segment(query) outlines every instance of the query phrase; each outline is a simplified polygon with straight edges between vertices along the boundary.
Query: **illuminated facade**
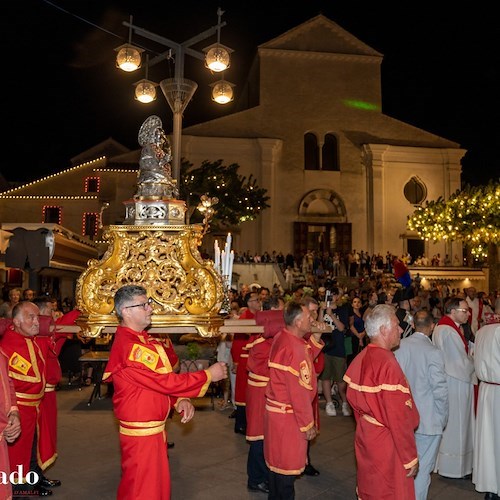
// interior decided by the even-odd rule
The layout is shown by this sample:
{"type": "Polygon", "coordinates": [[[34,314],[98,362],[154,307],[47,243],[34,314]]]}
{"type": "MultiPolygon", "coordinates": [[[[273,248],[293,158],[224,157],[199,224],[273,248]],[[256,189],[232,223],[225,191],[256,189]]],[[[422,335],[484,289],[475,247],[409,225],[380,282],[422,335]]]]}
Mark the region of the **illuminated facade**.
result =
{"type": "Polygon", "coordinates": [[[207,159],[224,158],[225,164],[238,163],[243,176],[253,174],[260,186],[267,189],[271,205],[256,221],[245,223],[233,241],[236,249],[253,253],[274,250],[287,253],[291,248],[298,257],[307,249],[348,251],[352,249],[400,255],[408,251],[416,258],[420,253],[462,255],[461,243],[435,244],[421,241],[406,226],[407,216],[413,212],[417,204],[440,197],[446,198],[461,187],[461,160],[466,151],[456,143],[387,116],[382,111],[381,65],[383,56],[324,16],[320,15],[259,46],[246,87],[237,92],[249,99],[239,112],[184,129],[181,155],[196,165],[207,159]]]}

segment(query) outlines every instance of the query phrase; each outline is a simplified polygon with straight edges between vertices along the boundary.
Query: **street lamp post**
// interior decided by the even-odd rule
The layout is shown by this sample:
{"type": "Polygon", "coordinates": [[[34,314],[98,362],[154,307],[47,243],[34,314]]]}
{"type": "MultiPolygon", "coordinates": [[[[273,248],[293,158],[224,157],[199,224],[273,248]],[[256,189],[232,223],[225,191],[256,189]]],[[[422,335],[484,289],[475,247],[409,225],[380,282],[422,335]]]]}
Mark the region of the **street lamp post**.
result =
{"type": "MultiPolygon", "coordinates": [[[[170,49],[166,52],[159,55],[149,61],[147,65],[151,66],[163,60],[175,57],[175,65],[174,78],[168,78],[161,81],[159,85],[173,113],[172,176],[176,183],[177,190],[180,190],[180,162],[182,127],[182,115],[198,86],[197,83],[184,77],[184,57],[188,55],[206,62],[208,67],[211,68],[210,63],[207,59],[210,52],[217,59],[218,66],[212,71],[222,71],[229,66],[229,49],[219,44],[220,30],[227,22],[221,22],[221,17],[224,12],[219,8],[217,12],[218,16],[218,24],[182,43],[178,43],[128,22],[123,22],[123,25],[128,27],[131,32],[165,46],[170,49]],[[190,47],[208,38],[214,34],[218,35],[216,50],[210,50],[206,54],[190,47]]],[[[230,101],[232,98],[232,86],[223,81],[231,92],[230,101]]],[[[216,102],[225,102],[221,100],[216,102]]],[[[208,48],[213,49],[213,46],[208,48]]]]}

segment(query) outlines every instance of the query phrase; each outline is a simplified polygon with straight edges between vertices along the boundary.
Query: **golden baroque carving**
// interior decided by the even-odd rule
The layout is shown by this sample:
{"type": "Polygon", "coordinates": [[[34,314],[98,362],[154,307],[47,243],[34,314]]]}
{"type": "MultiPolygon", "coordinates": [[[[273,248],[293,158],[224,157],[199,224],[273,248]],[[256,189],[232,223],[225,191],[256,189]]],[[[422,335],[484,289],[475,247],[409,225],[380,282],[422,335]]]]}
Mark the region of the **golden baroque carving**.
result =
{"type": "Polygon", "coordinates": [[[223,287],[220,275],[216,272],[212,261],[202,259],[198,249],[202,239],[202,227],[198,225],[158,226],[137,226],[125,225],[109,227],[102,235],[109,243],[108,249],[100,260],[93,259],[88,262],[88,267],[78,279],[76,291],[77,308],[83,313],[78,322],[87,336],[98,336],[104,327],[118,325],[113,310],[114,305],[113,296],[120,287],[127,284],[136,284],[145,287],[148,297],[154,298],[152,325],[156,327],[169,326],[195,326],[200,334],[207,337],[218,335],[218,329],[223,321],[219,313],[223,297],[223,287]]]}

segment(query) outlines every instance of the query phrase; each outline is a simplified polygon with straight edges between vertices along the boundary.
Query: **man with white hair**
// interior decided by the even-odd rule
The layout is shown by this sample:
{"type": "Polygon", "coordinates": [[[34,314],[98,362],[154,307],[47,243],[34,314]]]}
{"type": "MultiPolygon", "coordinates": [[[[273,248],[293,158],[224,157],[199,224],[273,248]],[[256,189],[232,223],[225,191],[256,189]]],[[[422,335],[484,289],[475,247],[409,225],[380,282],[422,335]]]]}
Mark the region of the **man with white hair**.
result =
{"type": "Polygon", "coordinates": [[[365,320],[365,329],[371,343],[354,358],[343,379],[348,383],[347,398],[353,410],[356,421],[355,452],[357,463],[357,494],[359,498],[384,498],[415,499],[414,480],[419,468],[414,430],[419,426],[419,414],[412,397],[411,391],[405,376],[392,351],[399,345],[402,331],[393,307],[385,303],[375,306],[365,320]]]}

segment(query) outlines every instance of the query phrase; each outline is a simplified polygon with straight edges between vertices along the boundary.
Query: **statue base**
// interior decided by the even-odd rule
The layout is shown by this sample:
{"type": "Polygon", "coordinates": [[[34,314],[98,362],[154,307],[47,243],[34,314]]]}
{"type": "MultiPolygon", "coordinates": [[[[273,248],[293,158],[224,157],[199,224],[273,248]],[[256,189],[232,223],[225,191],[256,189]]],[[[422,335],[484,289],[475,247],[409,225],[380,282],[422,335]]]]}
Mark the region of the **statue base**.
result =
{"type": "Polygon", "coordinates": [[[186,210],[187,210],[185,202],[181,200],[160,197],[156,198],[152,197],[146,199],[136,198],[138,199],[125,201],[126,212],[124,224],[129,225],[175,225],[184,224],[186,210]]]}

